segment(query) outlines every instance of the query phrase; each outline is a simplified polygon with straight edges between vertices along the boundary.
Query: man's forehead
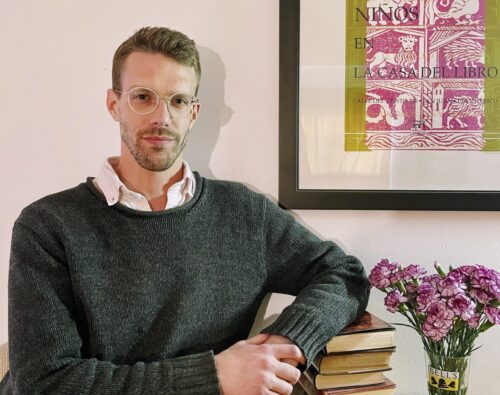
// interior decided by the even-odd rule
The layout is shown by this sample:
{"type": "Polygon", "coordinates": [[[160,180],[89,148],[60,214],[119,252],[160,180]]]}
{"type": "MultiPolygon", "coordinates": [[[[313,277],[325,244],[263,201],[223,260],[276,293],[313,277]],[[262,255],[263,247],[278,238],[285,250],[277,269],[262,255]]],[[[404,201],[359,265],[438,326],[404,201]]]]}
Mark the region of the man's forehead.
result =
{"type": "Polygon", "coordinates": [[[135,51],[126,57],[123,67],[121,79],[124,85],[131,84],[136,85],[140,85],[141,81],[160,84],[175,82],[183,84],[192,84],[196,85],[196,74],[194,68],[190,66],[181,63],[171,57],[158,53],[135,51]]]}

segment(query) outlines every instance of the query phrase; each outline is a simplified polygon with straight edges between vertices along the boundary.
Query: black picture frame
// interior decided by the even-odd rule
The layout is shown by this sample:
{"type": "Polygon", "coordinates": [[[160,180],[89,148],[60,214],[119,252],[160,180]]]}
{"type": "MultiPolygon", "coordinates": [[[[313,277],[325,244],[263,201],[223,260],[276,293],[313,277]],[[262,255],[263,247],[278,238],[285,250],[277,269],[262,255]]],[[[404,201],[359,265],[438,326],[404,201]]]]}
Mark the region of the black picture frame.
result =
{"type": "MultiPolygon", "coordinates": [[[[298,138],[299,94],[300,4],[300,0],[280,0],[279,13],[279,42],[280,46],[279,53],[279,204],[285,209],[332,209],[355,210],[427,210],[450,211],[500,211],[500,191],[460,191],[438,190],[327,190],[299,189],[298,180],[298,164],[299,142],[298,138]]],[[[498,176],[492,173],[492,177],[498,176]]]]}

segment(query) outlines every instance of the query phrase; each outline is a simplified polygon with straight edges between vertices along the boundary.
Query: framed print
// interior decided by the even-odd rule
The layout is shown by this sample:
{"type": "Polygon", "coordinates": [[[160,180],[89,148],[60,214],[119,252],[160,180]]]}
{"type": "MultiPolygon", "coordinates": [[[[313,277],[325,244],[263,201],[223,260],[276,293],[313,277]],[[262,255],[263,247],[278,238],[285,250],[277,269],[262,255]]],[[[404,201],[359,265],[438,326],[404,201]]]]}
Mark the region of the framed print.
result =
{"type": "Polygon", "coordinates": [[[280,165],[279,202],[283,207],[293,209],[469,210],[500,210],[500,0],[280,0],[280,165]]]}

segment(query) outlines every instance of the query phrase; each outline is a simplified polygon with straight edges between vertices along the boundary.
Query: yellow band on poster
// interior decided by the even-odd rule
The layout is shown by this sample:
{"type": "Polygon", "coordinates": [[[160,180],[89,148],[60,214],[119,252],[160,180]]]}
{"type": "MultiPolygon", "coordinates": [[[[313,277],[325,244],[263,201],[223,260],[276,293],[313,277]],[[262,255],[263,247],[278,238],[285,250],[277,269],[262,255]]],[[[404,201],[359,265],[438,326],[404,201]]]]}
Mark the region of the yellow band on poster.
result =
{"type": "MultiPolygon", "coordinates": [[[[485,93],[484,116],[485,120],[483,136],[486,142],[483,151],[500,151],[500,113],[499,109],[500,89],[500,75],[495,78],[485,78],[485,93]]],[[[490,67],[500,69],[500,0],[489,0],[485,2],[485,69],[490,67]]]]}
{"type": "Polygon", "coordinates": [[[365,117],[366,111],[366,78],[356,78],[354,70],[359,69],[364,69],[366,66],[366,50],[355,44],[361,42],[366,39],[367,31],[367,24],[364,19],[356,17],[356,8],[362,9],[366,8],[366,0],[347,0],[346,11],[346,48],[345,91],[345,151],[369,151],[366,142],[366,121],[365,117]]]}

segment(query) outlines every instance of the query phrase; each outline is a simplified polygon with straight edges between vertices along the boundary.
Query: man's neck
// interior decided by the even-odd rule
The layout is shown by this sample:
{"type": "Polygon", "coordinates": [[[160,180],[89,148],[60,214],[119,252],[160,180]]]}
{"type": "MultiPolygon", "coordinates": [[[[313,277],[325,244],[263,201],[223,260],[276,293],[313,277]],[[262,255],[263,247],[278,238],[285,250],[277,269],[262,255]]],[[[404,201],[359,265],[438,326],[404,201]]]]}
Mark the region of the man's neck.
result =
{"type": "Polygon", "coordinates": [[[160,171],[156,172],[147,170],[138,165],[135,161],[131,162],[122,156],[115,170],[118,176],[127,188],[143,195],[147,199],[150,206],[153,211],[165,210],[167,200],[167,190],[174,184],[182,180],[184,172],[182,158],[177,158],[176,162],[168,169],[164,171],[160,171]]]}

